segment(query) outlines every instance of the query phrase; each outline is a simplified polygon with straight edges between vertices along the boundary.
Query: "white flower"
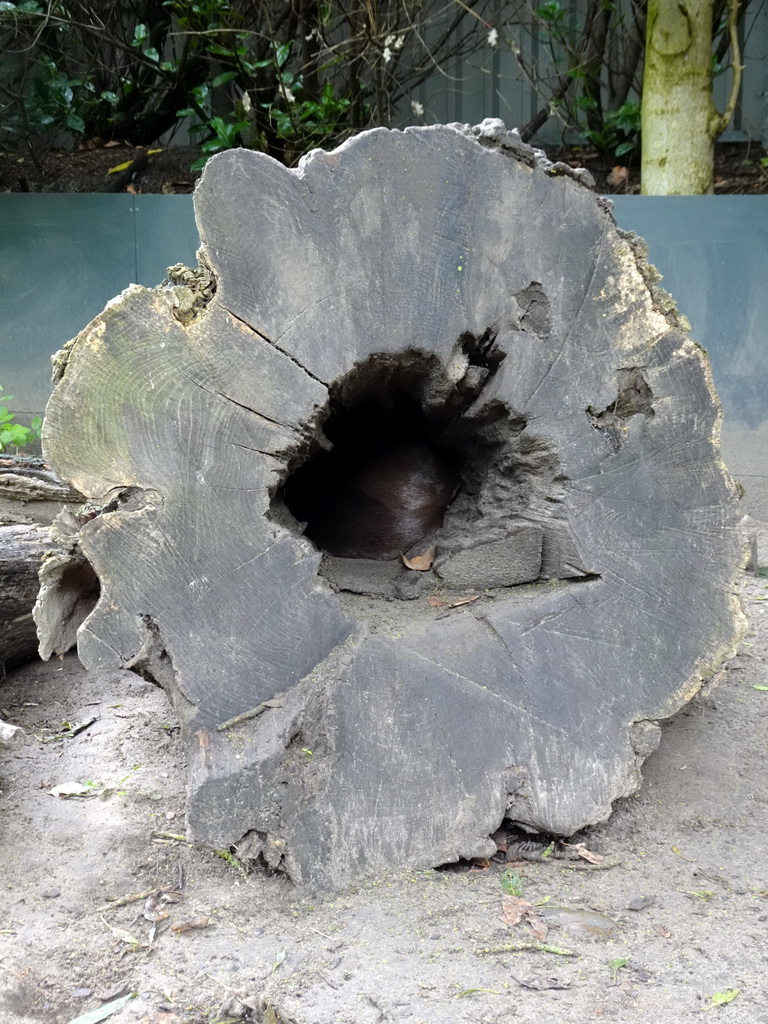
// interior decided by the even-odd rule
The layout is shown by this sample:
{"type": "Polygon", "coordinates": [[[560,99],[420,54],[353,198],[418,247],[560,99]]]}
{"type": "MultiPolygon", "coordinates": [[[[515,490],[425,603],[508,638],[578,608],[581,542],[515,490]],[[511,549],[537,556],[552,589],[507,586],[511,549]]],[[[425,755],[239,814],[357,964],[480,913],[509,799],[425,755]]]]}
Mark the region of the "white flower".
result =
{"type": "Polygon", "coordinates": [[[492,47],[496,47],[498,44],[499,35],[497,30],[494,26],[488,34],[487,40],[488,44],[492,47]]]}
{"type": "Polygon", "coordinates": [[[405,43],[406,39],[405,35],[399,35],[390,34],[384,40],[385,51],[393,49],[397,51],[401,50],[405,43]]]}
{"type": "Polygon", "coordinates": [[[292,104],[296,102],[296,98],[291,89],[287,86],[283,86],[282,89],[284,97],[287,103],[292,104]]]}
{"type": "Polygon", "coordinates": [[[424,107],[419,101],[411,100],[411,107],[414,115],[418,117],[423,116],[424,112],[424,107]]]}
{"type": "Polygon", "coordinates": [[[252,109],[252,102],[250,97],[248,93],[244,92],[241,99],[241,103],[244,113],[248,114],[252,109]]]}
{"type": "Polygon", "coordinates": [[[384,50],[382,55],[384,63],[389,63],[392,58],[392,54],[391,50],[389,46],[385,46],[384,50]]]}

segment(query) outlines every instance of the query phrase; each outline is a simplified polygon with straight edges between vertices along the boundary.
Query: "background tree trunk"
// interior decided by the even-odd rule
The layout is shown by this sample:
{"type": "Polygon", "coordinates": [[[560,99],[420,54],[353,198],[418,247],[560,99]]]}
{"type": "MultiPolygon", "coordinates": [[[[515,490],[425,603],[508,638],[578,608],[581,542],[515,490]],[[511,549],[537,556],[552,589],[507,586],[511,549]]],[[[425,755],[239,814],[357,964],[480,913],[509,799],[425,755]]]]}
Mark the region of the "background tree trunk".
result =
{"type": "Polygon", "coordinates": [[[709,194],[713,192],[714,141],[731,119],[740,77],[739,54],[735,31],[738,0],[731,0],[732,46],[735,82],[727,112],[721,116],[712,100],[713,55],[712,50],[712,0],[649,0],[642,102],[642,193],[651,195],[709,194]]]}

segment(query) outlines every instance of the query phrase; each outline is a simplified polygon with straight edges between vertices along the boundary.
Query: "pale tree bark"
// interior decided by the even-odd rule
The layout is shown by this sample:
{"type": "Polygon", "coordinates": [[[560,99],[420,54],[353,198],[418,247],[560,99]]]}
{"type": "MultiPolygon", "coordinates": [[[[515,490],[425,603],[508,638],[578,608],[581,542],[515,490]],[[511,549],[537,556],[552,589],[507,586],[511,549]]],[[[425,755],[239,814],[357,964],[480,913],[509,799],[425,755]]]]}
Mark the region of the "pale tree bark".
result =
{"type": "Polygon", "coordinates": [[[729,21],[733,74],[731,95],[725,111],[721,115],[712,100],[712,0],[649,0],[642,107],[642,193],[653,195],[704,194],[713,192],[714,141],[729,123],[736,105],[742,71],[736,29],[739,0],[729,0],[729,21]]]}

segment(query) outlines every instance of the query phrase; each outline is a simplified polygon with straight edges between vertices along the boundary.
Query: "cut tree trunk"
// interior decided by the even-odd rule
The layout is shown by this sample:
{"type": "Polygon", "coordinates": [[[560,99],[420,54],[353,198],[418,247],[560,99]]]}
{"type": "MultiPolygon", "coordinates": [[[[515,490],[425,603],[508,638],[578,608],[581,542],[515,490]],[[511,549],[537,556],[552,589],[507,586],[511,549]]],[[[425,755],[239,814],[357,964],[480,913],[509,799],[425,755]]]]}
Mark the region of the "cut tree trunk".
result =
{"type": "Polygon", "coordinates": [[[285,870],[296,881],[334,886],[396,866],[425,866],[494,853],[491,835],[505,817],[562,837],[607,817],[613,800],[637,788],[640,764],[659,740],[658,720],[678,710],[734,649],[743,622],[735,586],[744,557],[737,492],[718,454],[720,414],[705,353],[685,334],[686,325],[656,282],[639,240],[618,231],[609,210],[571,169],[549,163],[496,120],[472,129],[453,126],[364,133],[330,153],[315,152],[290,171],[260,153],[237,150],[212,158],[194,197],[202,245],[199,271],[171,268],[171,287],[129,289],[62,352],[44,430],[44,450],[58,472],[99,506],[78,539],[101,584],[100,602],[78,632],[79,655],[89,668],[133,667],[167,687],[184,725],[189,759],[189,827],[198,839],[285,870]]]}

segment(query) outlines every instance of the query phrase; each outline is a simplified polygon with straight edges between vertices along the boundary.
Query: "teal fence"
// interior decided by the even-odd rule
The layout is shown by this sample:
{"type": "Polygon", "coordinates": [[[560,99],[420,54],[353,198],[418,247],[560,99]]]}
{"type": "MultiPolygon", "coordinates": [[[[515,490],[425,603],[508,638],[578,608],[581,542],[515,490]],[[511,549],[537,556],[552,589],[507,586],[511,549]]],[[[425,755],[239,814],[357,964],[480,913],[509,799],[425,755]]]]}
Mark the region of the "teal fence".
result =
{"type": "MultiPolygon", "coordinates": [[[[50,356],[131,282],[152,286],[164,279],[166,267],[177,262],[194,265],[198,241],[190,196],[0,194],[0,383],[17,398],[13,405],[22,420],[42,411],[50,391],[50,356]]],[[[665,276],[663,283],[692,323],[692,336],[709,351],[716,384],[726,412],[722,450],[733,473],[746,487],[750,514],[768,520],[768,196],[644,197],[616,197],[615,214],[620,226],[644,236],[649,245],[651,260],[665,276]]]]}

